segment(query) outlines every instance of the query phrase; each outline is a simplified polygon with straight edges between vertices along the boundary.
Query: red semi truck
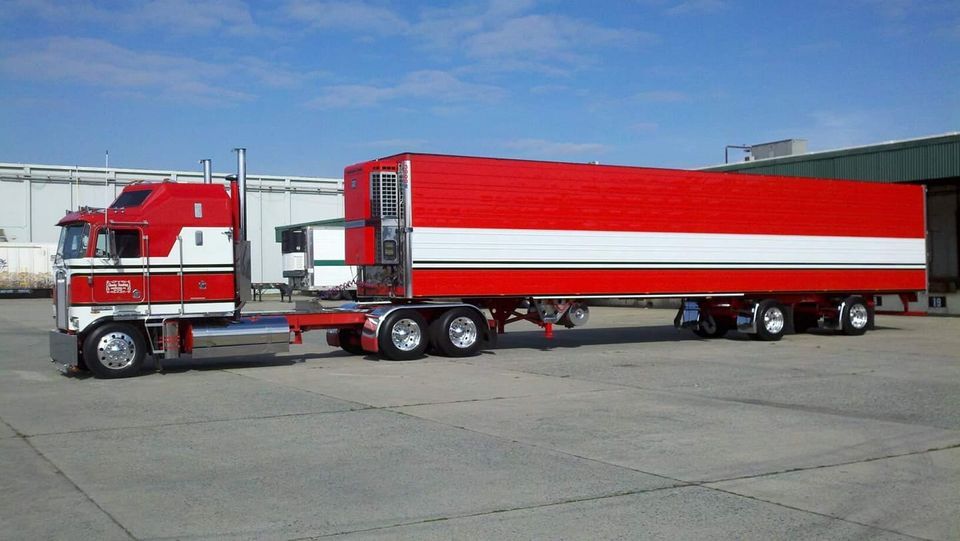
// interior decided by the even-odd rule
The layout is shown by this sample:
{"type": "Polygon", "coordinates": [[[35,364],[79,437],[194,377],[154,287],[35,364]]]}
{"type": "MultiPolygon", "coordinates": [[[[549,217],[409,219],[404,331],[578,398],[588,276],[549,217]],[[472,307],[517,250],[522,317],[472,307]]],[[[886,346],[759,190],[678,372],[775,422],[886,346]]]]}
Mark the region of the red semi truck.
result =
{"type": "Polygon", "coordinates": [[[57,329],[50,332],[51,358],[70,366],[84,366],[103,378],[138,374],[145,358],[212,357],[287,351],[308,330],[327,329],[327,342],[353,353],[369,353],[396,360],[421,357],[430,345],[443,356],[468,356],[494,340],[508,323],[523,320],[539,324],[550,337],[554,323],[572,327],[587,323],[590,298],[682,298],[675,324],[710,339],[734,329],[762,340],[777,340],[790,331],[800,332],[819,325],[857,336],[873,326],[874,295],[894,293],[909,301],[926,288],[925,195],[921,186],[408,153],[348,166],[344,174],[346,264],[358,266],[358,303],[308,312],[241,313],[249,294],[249,261],[245,219],[245,153],[238,149],[238,172],[227,189],[214,184],[143,183],[127,186],[109,209],[83,209],[63,217],[54,295],[57,329]]]}

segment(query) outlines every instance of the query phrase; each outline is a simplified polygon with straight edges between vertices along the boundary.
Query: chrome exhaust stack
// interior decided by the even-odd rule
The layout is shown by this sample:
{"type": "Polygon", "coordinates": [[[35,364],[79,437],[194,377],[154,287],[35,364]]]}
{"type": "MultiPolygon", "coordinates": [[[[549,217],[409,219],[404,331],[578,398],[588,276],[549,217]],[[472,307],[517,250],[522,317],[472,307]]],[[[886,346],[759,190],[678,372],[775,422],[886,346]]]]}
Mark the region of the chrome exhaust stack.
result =
{"type": "Polygon", "coordinates": [[[203,175],[203,184],[212,184],[212,159],[202,159],[198,162],[202,165],[203,175]]]}
{"type": "Polygon", "coordinates": [[[246,148],[235,148],[234,150],[237,154],[237,173],[235,177],[232,175],[228,177],[228,181],[235,182],[237,186],[238,224],[238,237],[234,242],[235,254],[234,260],[235,270],[235,282],[237,303],[236,317],[239,317],[240,311],[245,302],[250,300],[252,296],[251,285],[251,265],[250,244],[248,240],[246,212],[246,148]]]}
{"type": "Polygon", "coordinates": [[[237,154],[237,180],[239,193],[240,215],[240,224],[241,240],[244,241],[248,238],[247,234],[246,195],[246,148],[235,148],[234,150],[237,154]]]}

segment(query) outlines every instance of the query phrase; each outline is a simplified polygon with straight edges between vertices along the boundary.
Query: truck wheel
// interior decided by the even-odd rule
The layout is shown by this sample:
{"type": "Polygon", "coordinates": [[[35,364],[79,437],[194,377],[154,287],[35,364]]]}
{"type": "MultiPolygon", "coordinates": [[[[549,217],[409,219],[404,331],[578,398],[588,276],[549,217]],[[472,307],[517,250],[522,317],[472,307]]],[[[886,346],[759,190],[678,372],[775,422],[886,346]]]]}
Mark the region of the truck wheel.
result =
{"type": "Polygon", "coordinates": [[[718,321],[711,314],[704,314],[699,323],[698,326],[693,329],[694,334],[702,338],[719,338],[724,336],[731,328],[727,325],[718,321]]]}
{"type": "Polygon", "coordinates": [[[83,344],[83,354],[86,367],[99,378],[120,378],[138,375],[141,370],[146,354],[146,343],[138,329],[127,323],[108,323],[98,328],[86,337],[83,344]]]}
{"type": "Polygon", "coordinates": [[[426,319],[416,311],[411,309],[400,309],[390,314],[381,326],[379,332],[379,350],[382,356],[389,360],[411,360],[422,356],[429,345],[426,319]]]}
{"type": "Polygon", "coordinates": [[[783,337],[787,324],[786,308],[775,300],[765,300],[760,303],[757,312],[757,333],[752,336],[756,339],[764,341],[778,341],[783,337]]]}
{"type": "Polygon", "coordinates": [[[448,357],[464,357],[476,355],[482,347],[482,336],[484,321],[476,311],[468,308],[459,307],[448,310],[432,323],[430,327],[430,333],[433,344],[442,354],[448,357]]]}
{"type": "Polygon", "coordinates": [[[358,331],[351,329],[339,329],[338,334],[339,344],[341,348],[348,353],[355,355],[362,355],[366,352],[362,349],[360,333],[358,331]]]}
{"type": "Polygon", "coordinates": [[[845,299],[843,311],[841,315],[841,329],[844,334],[854,336],[863,335],[870,326],[872,319],[872,315],[866,302],[862,297],[856,296],[852,296],[845,299]]]}

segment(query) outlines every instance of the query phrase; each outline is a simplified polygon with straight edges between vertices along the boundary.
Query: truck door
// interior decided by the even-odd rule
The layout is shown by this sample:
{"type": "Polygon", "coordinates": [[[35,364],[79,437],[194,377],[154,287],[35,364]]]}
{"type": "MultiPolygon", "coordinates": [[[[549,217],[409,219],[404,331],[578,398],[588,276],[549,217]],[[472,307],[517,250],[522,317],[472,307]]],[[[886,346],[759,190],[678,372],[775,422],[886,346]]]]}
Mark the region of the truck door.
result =
{"type": "Polygon", "coordinates": [[[147,276],[147,267],[142,259],[143,251],[143,236],[140,228],[107,228],[101,227],[97,233],[94,249],[94,260],[97,273],[94,277],[94,297],[97,302],[117,304],[140,304],[146,302],[147,276]]]}

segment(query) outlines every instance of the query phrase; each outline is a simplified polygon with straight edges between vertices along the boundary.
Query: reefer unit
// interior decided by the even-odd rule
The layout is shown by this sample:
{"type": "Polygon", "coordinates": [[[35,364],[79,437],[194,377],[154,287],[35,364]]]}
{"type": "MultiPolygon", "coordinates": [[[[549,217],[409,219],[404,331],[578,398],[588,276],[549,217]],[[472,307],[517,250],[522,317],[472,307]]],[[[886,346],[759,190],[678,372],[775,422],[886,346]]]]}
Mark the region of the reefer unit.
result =
{"type": "Polygon", "coordinates": [[[756,297],[766,294],[918,291],[926,288],[924,188],[919,186],[584,164],[401,153],[345,168],[346,263],[362,266],[359,295],[407,298],[461,298],[708,297],[720,295],[756,297]]]}

